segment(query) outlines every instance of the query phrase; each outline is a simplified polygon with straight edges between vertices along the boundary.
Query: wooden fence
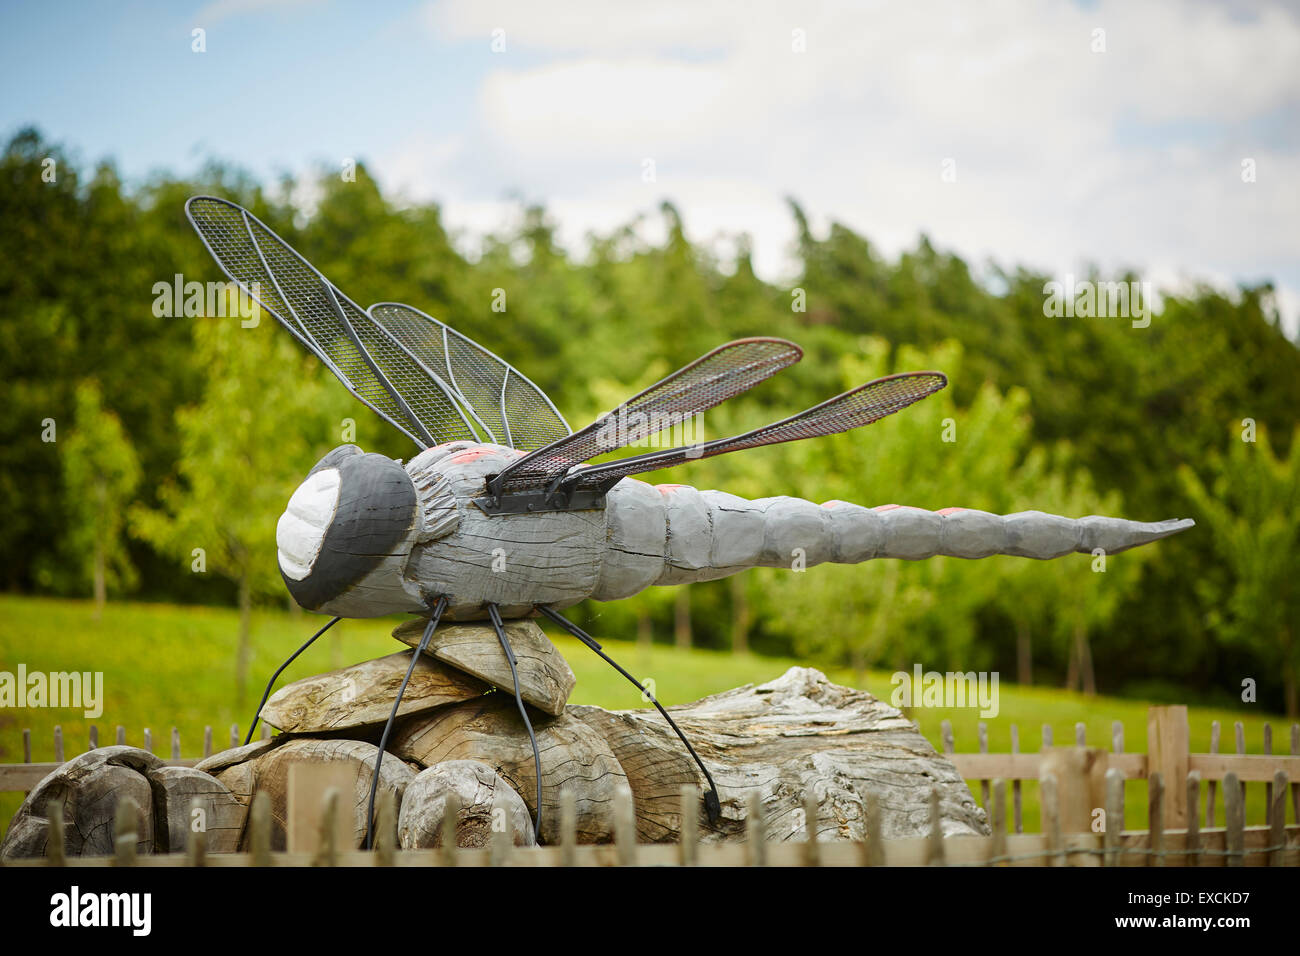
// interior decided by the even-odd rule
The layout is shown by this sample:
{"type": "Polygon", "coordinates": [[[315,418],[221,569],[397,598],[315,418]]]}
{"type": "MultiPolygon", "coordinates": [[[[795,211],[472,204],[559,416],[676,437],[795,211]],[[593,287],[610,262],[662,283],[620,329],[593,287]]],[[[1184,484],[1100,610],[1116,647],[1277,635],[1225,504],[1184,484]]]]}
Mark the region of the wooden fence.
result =
{"type": "MultiPolygon", "coordinates": [[[[29,791],[42,779],[65,762],[65,743],[61,727],[55,726],[53,733],[53,762],[32,762],[32,735],[29,729],[22,730],[23,762],[18,764],[0,764],[0,793],[29,791]]],[[[170,736],[170,758],[167,763],[179,766],[193,766],[213,753],[213,727],[205,726],[201,758],[182,758],[179,729],[172,726],[170,736]]],[[[100,747],[98,727],[92,724],[89,729],[88,746],[84,752],[100,747]]],[[[151,753],[155,752],[152,730],[146,726],[143,731],[143,748],[151,753]]],[[[242,744],[237,724],[230,727],[229,748],[235,748],[242,744]]],[[[117,725],[114,744],[123,746],[126,742],[126,730],[123,725],[117,725]]],[[[271,728],[263,722],[261,739],[270,739],[271,728]]]]}
{"type": "MultiPolygon", "coordinates": [[[[1186,707],[1152,707],[1148,716],[1148,753],[1124,753],[1122,727],[1116,726],[1111,751],[1089,747],[1079,725],[1073,747],[1054,747],[1047,727],[1041,751],[1020,754],[1014,725],[1012,753],[988,754],[986,726],[980,725],[980,753],[954,753],[951,727],[944,721],[943,748],[965,779],[979,781],[982,802],[990,814],[991,836],[943,836],[937,789],[931,792],[928,836],[884,840],[874,796],[867,795],[864,842],[821,842],[807,837],[817,829],[819,807],[812,794],[806,803],[803,839],[769,843],[763,807],[757,798],[750,804],[745,842],[701,843],[696,824],[699,795],[694,786],[683,787],[682,840],[674,844],[637,844],[632,794],[624,787],[615,800],[615,841],[607,845],[576,845],[574,838],[575,813],[572,794],[561,794],[559,845],[540,847],[513,847],[508,833],[494,834],[488,848],[459,848],[444,837],[441,850],[398,850],[392,795],[381,798],[375,851],[341,849],[338,834],[339,792],[334,789],[308,794],[289,790],[289,803],[323,800],[313,815],[320,825],[291,841],[288,851],[272,853],[270,796],[257,793],[250,808],[248,853],[207,854],[204,833],[192,832],[186,853],[137,855],[136,808],[127,800],[118,805],[115,856],[63,858],[62,807],[50,806],[51,848],[45,860],[12,861],[7,865],[152,866],[378,865],[383,866],[747,865],[754,866],[964,865],[985,866],[1300,866],[1300,783],[1300,724],[1291,728],[1291,756],[1245,755],[1242,728],[1237,723],[1237,754],[1190,754],[1186,707]],[[1131,779],[1146,779],[1149,828],[1141,831],[1125,830],[1124,782],[1131,779]],[[1020,785],[1026,778],[1039,781],[1043,832],[1022,833],[1020,785]],[[1265,825],[1245,825],[1245,787],[1248,781],[1266,786],[1265,825]],[[1217,794],[1223,803],[1224,826],[1214,826],[1217,794]],[[1202,783],[1208,785],[1204,826],[1199,812],[1202,783]],[[1013,817],[1008,821],[1006,783],[1012,783],[1013,817]],[[1285,824],[1289,801],[1294,824],[1285,824]]],[[[0,765],[0,791],[27,790],[59,763],[0,765]]],[[[190,766],[197,761],[180,759],[179,735],[172,730],[172,762],[190,766]]],[[[204,753],[211,753],[211,728],[205,734],[204,753]]],[[[1265,750],[1271,750],[1271,731],[1265,726],[1265,750]]],[[[56,757],[62,757],[62,741],[56,730],[56,757]]],[[[30,735],[24,732],[25,756],[30,758],[30,735]]],[[[1219,738],[1217,723],[1211,733],[1215,746],[1219,738]]]]}
{"type": "MultiPolygon", "coordinates": [[[[1272,822],[1279,771],[1289,778],[1293,821],[1300,823],[1300,723],[1290,725],[1290,756],[1274,755],[1272,726],[1263,725],[1263,754],[1247,754],[1243,723],[1235,722],[1235,754],[1220,753],[1221,730],[1218,720],[1211,723],[1210,753],[1191,753],[1187,707],[1179,705],[1148,708],[1147,753],[1125,753],[1124,727],[1120,721],[1113,721],[1110,750],[1088,746],[1084,723],[1075,724],[1074,747],[1054,748],[1052,728],[1043,724],[1040,751],[1022,753],[1017,725],[1011,724],[1011,753],[988,753],[987,724],[979,723],[977,753],[956,753],[950,721],[941,723],[942,749],[965,779],[979,781],[981,805],[988,807],[989,782],[996,777],[1013,781],[1013,826],[1016,833],[1023,832],[1021,780],[1039,780],[1047,766],[1073,794],[1088,795],[1087,809],[1105,808],[1107,771],[1118,770],[1126,780],[1149,779],[1158,772],[1164,781],[1185,780],[1193,773],[1206,784],[1205,810],[1201,826],[1211,828],[1216,825],[1218,789],[1230,773],[1241,783],[1263,783],[1265,794],[1265,824],[1272,822]]],[[[1164,791],[1162,807],[1165,825],[1182,828],[1190,824],[1190,807],[1199,807],[1199,801],[1189,799],[1189,791],[1175,786],[1164,791]]]]}

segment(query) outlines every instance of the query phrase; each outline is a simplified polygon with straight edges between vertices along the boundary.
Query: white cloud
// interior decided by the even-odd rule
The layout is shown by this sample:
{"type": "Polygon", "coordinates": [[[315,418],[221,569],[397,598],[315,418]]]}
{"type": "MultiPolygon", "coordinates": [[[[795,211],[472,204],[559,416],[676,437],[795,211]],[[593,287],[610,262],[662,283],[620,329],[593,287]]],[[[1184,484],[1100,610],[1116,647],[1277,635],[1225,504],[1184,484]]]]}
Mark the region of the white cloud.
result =
{"type": "Polygon", "coordinates": [[[498,72],[487,79],[480,98],[484,121],[506,147],[541,156],[568,156],[580,148],[584,156],[617,157],[698,145],[709,137],[714,118],[734,95],[726,72],[719,67],[650,59],[619,61],[584,59],[517,73],[498,72]]]}
{"type": "Polygon", "coordinates": [[[894,254],[922,233],[970,259],[1077,272],[1086,263],[1172,274],[1253,278],[1278,269],[1285,317],[1294,335],[1299,297],[1300,152],[1279,117],[1300,107],[1300,26],[1292,12],[1268,6],[1098,4],[928,3],[862,5],[699,2],[611,7],[586,0],[562,5],[454,0],[429,9],[438,37],[487,42],[493,29],[504,29],[508,43],[479,88],[475,129],[466,134],[455,178],[458,194],[427,184],[448,203],[448,217],[501,212],[506,189],[546,201],[569,237],[618,225],[670,198],[681,208],[693,239],[746,230],[755,237],[756,268],[768,278],[784,273],[793,226],[782,200],[792,194],[813,214],[838,218],[894,254]],[[1242,184],[1239,163],[1247,155],[1258,161],[1258,182],[1242,184]],[[957,182],[941,181],[940,163],[955,159],[957,182]],[[655,159],[657,182],[640,181],[646,157],[655,159]],[[807,53],[792,52],[794,29],[806,31],[807,53]],[[1105,30],[1105,53],[1092,52],[1097,28],[1105,30]]]}

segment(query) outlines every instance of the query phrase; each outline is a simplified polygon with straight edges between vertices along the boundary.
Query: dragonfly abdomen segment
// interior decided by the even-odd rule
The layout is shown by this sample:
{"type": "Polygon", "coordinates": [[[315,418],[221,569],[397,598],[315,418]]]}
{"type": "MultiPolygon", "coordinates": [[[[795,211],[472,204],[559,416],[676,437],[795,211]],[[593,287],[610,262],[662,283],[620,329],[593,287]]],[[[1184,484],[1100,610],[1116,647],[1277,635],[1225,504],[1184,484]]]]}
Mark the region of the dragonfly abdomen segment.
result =
{"type": "Polygon", "coordinates": [[[1074,552],[1090,553],[1099,548],[1110,555],[1175,533],[1193,525],[1189,519],[1146,523],[1101,516],[1072,519],[1036,511],[999,515],[971,509],[953,508],[936,511],[893,505],[868,508],[840,501],[818,504],[791,496],[749,500],[719,491],[702,491],[682,485],[652,486],[626,478],[608,496],[608,549],[594,598],[606,601],[628,596],[650,585],[670,585],[712,580],[754,567],[806,568],[821,563],[857,563],[878,558],[921,560],[939,555],[975,559],[1002,554],[1046,560],[1074,552]]]}

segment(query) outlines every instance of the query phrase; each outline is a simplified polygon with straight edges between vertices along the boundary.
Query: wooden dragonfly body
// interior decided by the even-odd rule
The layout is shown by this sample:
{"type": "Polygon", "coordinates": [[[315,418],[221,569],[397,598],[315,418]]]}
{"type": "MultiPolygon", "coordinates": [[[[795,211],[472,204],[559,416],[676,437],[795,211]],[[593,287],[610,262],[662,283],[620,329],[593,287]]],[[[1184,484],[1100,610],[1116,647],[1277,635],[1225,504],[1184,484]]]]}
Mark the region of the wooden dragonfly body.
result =
{"type": "Polygon", "coordinates": [[[1000,516],[960,508],[934,512],[891,505],[869,508],[842,502],[817,503],[785,497],[754,500],[678,485],[651,486],[632,477],[710,456],[850,431],[899,411],[947,386],[940,371],[906,372],[874,380],[789,417],[740,435],[594,464],[589,463],[745,392],[799,360],[802,350],[784,339],[761,337],[728,342],[641,392],[596,422],[574,432],[540,388],[497,356],[439,321],[407,305],[385,301],[363,310],[249,211],[225,200],[196,196],[185,206],[191,221],[222,268],[354,394],[421,449],[406,465],[344,445],[322,459],[293,496],[276,532],[280,566],[291,593],[302,606],[340,616],[367,617],[405,611],[430,614],[435,604],[453,620],[553,612],[586,599],[616,600],[650,587],[716,579],[753,567],[808,567],[824,562],[856,563],[876,558],[983,557],[997,553],[1049,559],[1074,551],[1114,553],[1185,529],[1192,521],[1142,523],[1095,516],[1073,519],[1033,512],[1000,516]]]}
{"type": "Polygon", "coordinates": [[[1043,559],[1100,548],[1111,554],[1180,531],[1191,522],[1142,523],[1094,515],[1076,520],[1031,511],[1005,517],[958,507],[937,512],[893,505],[868,508],[840,501],[818,504],[791,496],[749,500],[719,491],[623,478],[606,493],[602,507],[490,515],[478,507],[489,478],[520,457],[520,452],[499,445],[455,442],[426,449],[403,466],[347,445],[330,454],[304,485],[281,520],[277,535],[282,573],[295,598],[311,609],[353,618],[426,610],[431,595],[448,597],[445,616],[458,620],[486,619],[490,603],[506,618],[528,616],[541,604],[559,610],[587,599],[606,601],[629,597],[649,587],[712,580],[757,567],[808,567],[825,562],[857,563],[877,558],[925,559],[940,554],[973,559],[1001,553],[1043,559]],[[370,462],[365,471],[391,476],[391,483],[353,479],[351,468],[339,482],[328,474],[339,462],[370,462]],[[401,475],[409,479],[409,493],[401,494],[401,475]]]}

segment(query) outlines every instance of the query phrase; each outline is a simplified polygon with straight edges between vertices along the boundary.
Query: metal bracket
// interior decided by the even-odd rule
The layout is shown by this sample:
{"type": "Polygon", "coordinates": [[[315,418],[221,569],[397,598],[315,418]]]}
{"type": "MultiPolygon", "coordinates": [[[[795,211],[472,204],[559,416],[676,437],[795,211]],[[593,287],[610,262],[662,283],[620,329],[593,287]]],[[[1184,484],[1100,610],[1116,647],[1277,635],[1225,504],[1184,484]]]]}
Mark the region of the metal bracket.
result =
{"type": "Polygon", "coordinates": [[[605,490],[579,490],[570,491],[558,490],[554,492],[543,490],[505,494],[497,496],[490,493],[473,499],[473,503],[489,516],[534,513],[588,510],[602,510],[606,507],[605,490]]]}

